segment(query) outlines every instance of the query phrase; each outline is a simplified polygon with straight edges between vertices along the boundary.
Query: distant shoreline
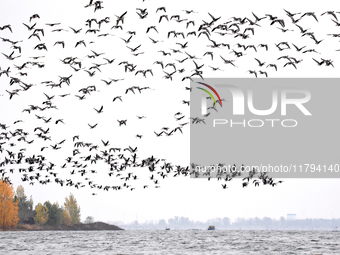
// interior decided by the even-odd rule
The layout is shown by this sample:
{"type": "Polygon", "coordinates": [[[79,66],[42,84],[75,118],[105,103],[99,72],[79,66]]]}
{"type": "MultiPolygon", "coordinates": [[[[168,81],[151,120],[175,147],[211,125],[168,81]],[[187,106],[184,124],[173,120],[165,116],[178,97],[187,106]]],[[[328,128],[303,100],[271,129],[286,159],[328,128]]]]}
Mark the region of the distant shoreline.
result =
{"type": "Polygon", "coordinates": [[[31,225],[30,224],[18,225],[17,227],[4,230],[0,230],[1,231],[96,231],[121,230],[125,230],[115,225],[108,224],[103,222],[96,222],[94,223],[86,223],[88,224],[81,223],[69,226],[70,225],[60,225],[56,226],[44,225],[39,225],[35,224],[31,225]]]}

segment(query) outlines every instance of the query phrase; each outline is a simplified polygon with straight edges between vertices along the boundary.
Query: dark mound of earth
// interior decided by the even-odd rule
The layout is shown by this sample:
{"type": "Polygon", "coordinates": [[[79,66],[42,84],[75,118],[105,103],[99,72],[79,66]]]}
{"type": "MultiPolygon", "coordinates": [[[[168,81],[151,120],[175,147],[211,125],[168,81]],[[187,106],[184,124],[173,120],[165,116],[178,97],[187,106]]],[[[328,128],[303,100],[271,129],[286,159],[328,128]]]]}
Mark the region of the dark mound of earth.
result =
{"type": "Polygon", "coordinates": [[[102,222],[94,222],[96,223],[92,223],[84,224],[82,223],[71,226],[60,226],[63,228],[60,230],[69,230],[73,231],[78,230],[122,230],[124,229],[117,227],[119,226],[112,225],[102,222]]]}

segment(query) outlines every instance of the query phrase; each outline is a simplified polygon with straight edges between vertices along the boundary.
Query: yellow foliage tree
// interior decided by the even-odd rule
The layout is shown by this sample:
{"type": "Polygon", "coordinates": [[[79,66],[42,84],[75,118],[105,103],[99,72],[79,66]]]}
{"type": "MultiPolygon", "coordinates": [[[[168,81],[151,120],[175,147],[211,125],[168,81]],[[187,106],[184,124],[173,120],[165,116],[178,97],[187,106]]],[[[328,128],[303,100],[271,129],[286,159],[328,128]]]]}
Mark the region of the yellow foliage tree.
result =
{"type": "Polygon", "coordinates": [[[68,213],[71,219],[71,225],[80,223],[80,208],[77,204],[77,200],[75,198],[73,194],[70,194],[68,198],[67,196],[64,203],[65,209],[68,213]]]}
{"type": "Polygon", "coordinates": [[[4,230],[12,227],[16,227],[17,224],[19,220],[18,213],[18,201],[15,201],[14,197],[15,195],[14,188],[8,183],[1,180],[0,181],[0,227],[4,230]]]}
{"type": "Polygon", "coordinates": [[[36,216],[34,217],[34,221],[38,224],[42,225],[46,223],[48,219],[49,215],[48,212],[48,208],[40,203],[39,203],[36,208],[36,216]]]}
{"type": "Polygon", "coordinates": [[[67,210],[63,210],[62,217],[62,224],[67,225],[71,225],[71,218],[67,210]]]}

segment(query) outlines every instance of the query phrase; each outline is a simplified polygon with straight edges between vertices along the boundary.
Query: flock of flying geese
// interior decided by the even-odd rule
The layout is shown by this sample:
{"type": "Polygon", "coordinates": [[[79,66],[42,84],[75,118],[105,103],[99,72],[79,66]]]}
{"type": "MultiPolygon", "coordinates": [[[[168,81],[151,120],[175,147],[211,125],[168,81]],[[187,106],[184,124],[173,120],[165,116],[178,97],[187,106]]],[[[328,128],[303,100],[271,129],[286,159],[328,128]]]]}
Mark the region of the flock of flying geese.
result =
{"type": "MultiPolygon", "coordinates": [[[[3,180],[11,183],[10,174],[19,173],[22,181],[33,185],[37,183],[43,185],[54,182],[62,186],[71,186],[78,189],[88,186],[96,190],[110,190],[135,189],[133,181],[139,178],[133,168],[147,168],[150,172],[149,180],[151,184],[144,184],[143,188],[153,187],[159,188],[162,179],[179,176],[206,177],[210,180],[210,173],[199,173],[196,169],[197,165],[193,163],[189,166],[175,165],[152,155],[139,160],[137,147],[117,147],[111,146],[112,141],[102,139],[100,143],[87,142],[78,135],[57,141],[51,135],[52,130],[57,130],[57,125],[67,125],[64,119],[54,118],[52,111],[58,109],[56,98],[74,98],[80,100],[86,100],[99,91],[99,87],[110,86],[114,83],[126,85],[131,76],[150,79],[154,76],[159,76],[172,82],[183,84],[183,91],[193,89],[184,85],[187,81],[196,78],[204,79],[204,72],[214,72],[229,68],[238,68],[238,59],[245,57],[248,50],[254,53],[265,51],[288,52],[280,57],[276,61],[285,61],[281,67],[297,69],[303,60],[290,55],[296,52],[320,66],[334,67],[334,61],[327,58],[318,58],[318,46],[326,39],[321,39],[310,29],[305,29],[301,24],[301,20],[309,19],[310,23],[319,22],[327,16],[332,20],[335,31],[340,25],[337,16],[340,12],[328,11],[318,15],[314,12],[294,13],[285,10],[280,17],[268,14],[261,16],[253,13],[247,17],[216,17],[210,13],[204,14],[207,21],[200,22],[194,10],[183,10],[177,13],[168,13],[166,7],[162,6],[154,9],[138,8],[109,17],[87,19],[82,27],[75,28],[61,22],[45,24],[43,14],[34,14],[21,24],[29,34],[17,42],[11,39],[17,28],[7,24],[0,26],[0,34],[2,53],[0,72],[1,86],[9,96],[9,104],[25,94],[29,89],[41,94],[40,87],[45,98],[41,104],[29,106],[22,110],[23,117],[42,124],[29,131],[20,124],[25,122],[21,117],[10,124],[0,123],[0,173],[3,180]],[[69,47],[74,48],[74,55],[56,60],[59,64],[67,66],[70,73],[48,81],[42,81],[38,84],[30,83],[30,69],[45,71],[46,64],[43,60],[52,49],[62,51],[69,47]],[[256,46],[250,42],[263,25],[278,29],[284,33],[294,33],[303,38],[308,38],[316,46],[299,45],[288,42],[278,42],[273,45],[262,43],[256,46]],[[123,60],[112,57],[112,52],[99,52],[90,46],[97,44],[89,36],[101,38],[123,34],[128,36],[116,38],[116,44],[120,52],[126,52],[132,60],[123,60]],[[171,44],[171,48],[156,50],[157,59],[152,60],[151,65],[141,67],[137,63],[145,54],[147,61],[149,52],[144,52],[146,46],[140,42],[140,38],[146,38],[151,46],[171,44]],[[107,166],[107,176],[120,180],[122,184],[110,185],[95,182],[92,176],[98,173],[95,166],[101,162],[107,166]],[[48,151],[66,150],[65,142],[73,143],[72,153],[61,163],[52,162],[48,157],[48,151]],[[208,43],[209,50],[195,55],[190,48],[191,38],[208,43]],[[103,70],[109,66],[116,66],[124,74],[124,78],[107,78],[103,70]],[[80,85],[71,81],[84,73],[88,74],[87,79],[92,81],[96,78],[96,85],[80,85]],[[141,22],[137,32],[126,28],[127,20],[135,14],[141,22]],[[65,38],[49,44],[46,37],[54,33],[58,33],[65,38]],[[36,55],[25,58],[25,50],[31,43],[35,44],[33,48],[36,55]],[[44,145],[37,155],[32,148],[36,140],[43,141],[44,145]],[[164,31],[162,25],[170,22],[176,24],[176,30],[164,31]],[[87,49],[88,55],[80,56],[75,54],[79,48],[87,49]],[[143,27],[143,20],[154,20],[155,25],[143,27]],[[67,41],[69,33],[77,38],[75,43],[67,41]],[[69,178],[61,178],[61,173],[69,172],[69,178]],[[77,88],[77,93],[73,93],[69,88],[77,88]],[[208,60],[216,64],[206,66],[208,60]],[[74,179],[75,175],[82,178],[81,181],[74,179]],[[219,50],[223,50],[223,54],[218,55],[219,50]]],[[[151,131],[155,137],[181,135],[189,124],[204,124],[204,118],[192,117],[190,122],[181,109],[173,114],[175,126],[151,131]]],[[[269,175],[257,173],[255,169],[243,178],[242,186],[247,187],[249,183],[275,186],[283,181],[276,182],[269,175]]],[[[252,60],[261,70],[246,70],[250,75],[268,77],[268,70],[280,70],[278,62],[268,63],[257,57],[252,60]]],[[[124,88],[125,96],[140,95],[149,90],[157,90],[157,87],[128,86],[124,88]]],[[[218,173],[217,180],[228,181],[243,174],[242,167],[234,166],[235,170],[232,174],[218,173]]],[[[97,18],[104,7],[103,1],[91,0],[84,8],[92,8],[97,18]]],[[[100,115],[107,109],[105,104],[93,107],[94,112],[100,115]]],[[[116,124],[122,128],[128,125],[130,119],[117,119],[116,124]]],[[[124,95],[115,95],[110,103],[124,102],[124,95]]],[[[180,102],[178,107],[190,106],[190,101],[185,99],[180,102]]],[[[89,133],[101,123],[88,123],[89,133]]],[[[327,35],[334,39],[340,37],[338,31],[327,35]]],[[[144,134],[136,134],[135,139],[141,140],[144,134]]],[[[140,121],[148,116],[136,116],[140,121]]],[[[227,188],[227,184],[222,184],[223,189],[227,188]]]]}

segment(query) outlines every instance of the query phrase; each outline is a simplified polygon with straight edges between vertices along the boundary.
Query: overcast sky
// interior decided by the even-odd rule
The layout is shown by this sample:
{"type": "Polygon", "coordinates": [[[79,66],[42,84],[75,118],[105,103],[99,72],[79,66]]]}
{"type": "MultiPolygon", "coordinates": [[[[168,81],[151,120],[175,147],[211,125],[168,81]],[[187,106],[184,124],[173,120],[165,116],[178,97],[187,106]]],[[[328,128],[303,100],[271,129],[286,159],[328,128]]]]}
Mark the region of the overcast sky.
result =
{"type": "MultiPolygon", "coordinates": [[[[21,56],[11,61],[1,54],[0,59],[1,71],[11,66],[10,77],[18,77],[25,83],[36,85],[27,91],[21,91],[10,100],[8,92],[21,87],[16,84],[10,86],[8,77],[4,74],[0,77],[0,123],[5,123],[13,130],[20,127],[30,133],[28,140],[35,140],[31,145],[15,141],[19,145],[14,148],[4,147],[10,150],[16,150],[27,146],[26,155],[42,154],[57,165],[54,169],[62,179],[74,178],[87,186],[78,190],[73,187],[62,187],[55,183],[44,185],[23,183],[18,172],[9,175],[15,187],[23,185],[27,196],[32,195],[35,204],[47,201],[63,203],[66,196],[73,192],[81,208],[81,217],[93,216],[95,220],[116,222],[151,221],[183,215],[194,220],[205,220],[217,217],[228,217],[234,219],[241,217],[280,217],[290,213],[296,214],[298,218],[340,218],[340,203],[337,197],[340,191],[340,179],[281,179],[285,181],[275,187],[266,186],[242,188],[242,180],[236,179],[228,183],[228,189],[223,190],[218,180],[196,179],[180,176],[160,179],[159,189],[148,179],[151,175],[147,168],[131,168],[122,173],[124,177],[128,171],[138,175],[139,180],[129,181],[136,189],[132,191],[128,189],[107,191],[89,188],[85,179],[78,174],[70,175],[73,167],[61,168],[74,149],[73,136],[79,135],[81,141],[99,145],[98,153],[104,149],[101,140],[110,141],[110,147],[138,147],[138,158],[143,159],[152,155],[175,165],[187,166],[190,162],[189,125],[183,126],[183,134],[177,132],[172,136],[155,137],[154,131],[158,133],[164,127],[176,128],[179,123],[189,122],[189,107],[181,102],[190,99],[190,92],[184,88],[190,86],[189,80],[181,81],[183,77],[190,74],[196,66],[189,60],[180,65],[177,60],[185,59],[186,54],[163,56],[158,50],[180,49],[176,42],[189,43],[185,51],[198,57],[197,63],[204,64],[204,77],[253,77],[247,70],[259,70],[255,57],[267,62],[277,62],[278,70],[267,68],[268,76],[274,78],[303,77],[339,77],[339,39],[326,35],[340,33],[340,27],[335,25],[330,15],[320,15],[326,11],[339,11],[333,1],[311,2],[308,6],[298,5],[296,1],[245,1],[229,3],[225,1],[212,0],[208,2],[188,1],[131,1],[127,3],[120,1],[102,1],[103,8],[95,12],[93,7],[84,8],[88,1],[3,0],[0,14],[0,27],[11,24],[13,33],[6,29],[0,31],[0,37],[16,41],[22,48],[22,52],[15,51],[14,56],[21,56]],[[253,44],[268,43],[269,52],[259,49],[257,53],[247,49],[243,58],[236,58],[227,48],[211,49],[206,46],[210,43],[205,36],[181,38],[167,38],[169,30],[184,32],[197,31],[203,20],[209,22],[211,18],[208,13],[220,18],[221,23],[229,21],[231,17],[248,17],[255,21],[252,11],[260,18],[269,13],[285,20],[287,28],[295,31],[280,32],[278,23],[270,27],[268,19],[261,21],[261,27],[255,27],[255,35],[247,41],[229,35],[223,36],[213,35],[217,42],[227,43],[236,50],[236,43],[253,44]],[[325,39],[318,46],[309,38],[301,36],[299,29],[293,25],[283,9],[296,12],[316,12],[319,23],[312,16],[305,17],[298,24],[313,31],[317,40],[325,39]],[[79,59],[86,70],[94,64],[102,64],[106,62],[103,58],[115,59],[114,64],[101,66],[92,78],[83,70],[76,72],[59,60],[73,56],[79,59]],[[173,81],[164,78],[165,73],[155,62],[173,63],[186,70],[183,74],[175,73],[173,81]],[[47,98],[43,93],[56,98],[52,100],[59,110],[21,112],[31,105],[41,105],[47,98]],[[190,25],[186,30],[186,22],[164,21],[158,24],[159,16],[164,13],[155,9],[166,6],[166,13],[170,17],[177,14],[182,18],[195,21],[195,26],[190,25]],[[314,48],[321,53],[303,54],[293,50],[279,51],[275,43],[285,42],[309,49],[314,48]],[[85,33],[90,28],[84,24],[87,19],[95,18],[99,20],[110,16],[109,24],[103,23],[100,31],[96,33],[85,33]],[[125,72],[123,65],[118,65],[122,60],[137,64],[136,71],[152,68],[153,76],[125,72]],[[284,54],[303,59],[297,68],[283,68],[284,63],[276,60],[284,54]],[[71,76],[71,84],[52,89],[41,83],[45,81],[59,82],[59,76],[71,76]],[[50,128],[51,141],[44,142],[36,136],[34,130],[38,125],[45,129],[50,128]],[[46,64],[44,68],[29,65],[20,72],[27,72],[28,76],[21,76],[14,65],[20,66],[26,61],[35,61],[46,64]],[[32,33],[22,23],[44,29],[45,37],[28,39],[32,33]],[[97,91],[80,101],[75,95],[81,95],[79,89],[95,84],[97,91]],[[116,17],[126,12],[123,30],[110,28],[115,25],[116,17]],[[334,67],[318,66],[313,58],[333,59],[334,67]],[[124,93],[130,86],[151,87],[140,94],[124,93]],[[136,8],[147,9],[148,13],[147,19],[140,19],[136,13],[136,8]],[[225,65],[219,55],[236,61],[237,68],[225,65]],[[140,55],[135,57],[126,46],[133,48],[141,44],[140,55]],[[125,44],[121,38],[127,39],[131,36],[126,31],[137,31],[129,44],[125,44]],[[86,56],[92,51],[105,54],[92,60],[86,56]],[[46,124],[34,114],[52,118],[52,124],[46,124]],[[45,43],[49,51],[33,49],[38,43],[45,43]],[[50,147],[63,140],[62,149],[55,151],[50,147]],[[176,121],[173,115],[179,111],[184,118],[182,122],[176,121]],[[125,79],[107,86],[102,80],[125,79]],[[214,51],[214,60],[202,55],[207,51],[214,51]],[[117,120],[127,119],[127,126],[119,126],[117,120]],[[81,45],[75,48],[75,43],[83,39],[87,47],[81,45]],[[220,67],[223,71],[212,72],[209,66],[220,67]],[[158,33],[153,30],[146,34],[147,27],[156,26],[158,33]],[[93,108],[99,109],[103,105],[103,114],[97,114],[93,108]],[[70,27],[83,30],[78,34],[74,34],[70,27]],[[122,96],[123,102],[111,100],[116,96],[122,96]],[[65,48],[54,43],[58,41],[65,41],[65,48]],[[63,119],[65,124],[55,124],[56,119],[63,119]],[[29,19],[34,14],[39,14],[40,19],[29,19]],[[88,125],[96,123],[98,127],[91,130],[88,125]],[[161,41],[154,45],[149,38],[161,41]],[[62,23],[51,27],[45,23],[62,23]],[[51,32],[59,27],[66,31],[51,32]],[[195,10],[190,15],[182,10],[195,10]],[[45,56],[36,60],[32,60],[33,56],[45,56]],[[58,96],[67,93],[71,95],[64,98],[58,96]],[[42,146],[49,147],[40,153],[42,146]],[[139,120],[136,115],[147,117],[139,120]],[[12,124],[17,120],[24,120],[20,123],[12,124]],[[107,36],[97,36],[107,32],[107,36]],[[150,187],[142,189],[146,183],[150,187]],[[137,134],[144,135],[140,140],[137,134]]],[[[115,185],[122,182],[119,178],[108,177],[107,165],[101,163],[97,165],[88,163],[88,170],[97,170],[90,178],[99,185],[115,185]]],[[[8,55],[14,50],[9,43],[0,41],[1,52],[8,55]]],[[[90,154],[87,149],[82,149],[82,157],[90,154]]],[[[173,70],[171,66],[163,69],[170,74],[173,70]]],[[[6,165],[6,171],[13,167],[6,165]]]]}

